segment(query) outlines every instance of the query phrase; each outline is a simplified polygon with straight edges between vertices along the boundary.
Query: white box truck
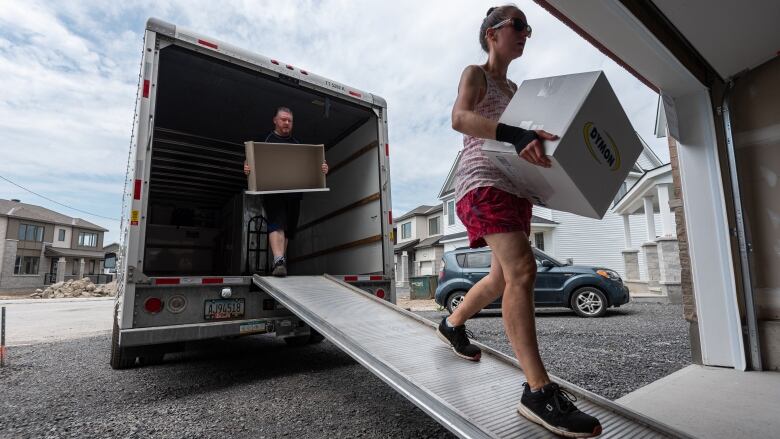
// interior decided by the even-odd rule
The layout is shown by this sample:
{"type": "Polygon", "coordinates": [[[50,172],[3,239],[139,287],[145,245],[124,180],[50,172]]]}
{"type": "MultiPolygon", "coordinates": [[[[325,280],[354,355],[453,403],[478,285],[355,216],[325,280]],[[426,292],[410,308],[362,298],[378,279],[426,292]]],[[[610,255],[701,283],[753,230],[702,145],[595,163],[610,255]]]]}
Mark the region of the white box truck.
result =
{"type": "Polygon", "coordinates": [[[330,171],[327,177],[328,192],[302,193],[299,228],[288,249],[288,268],[291,275],[329,275],[354,285],[379,298],[394,303],[392,224],[386,102],[381,97],[153,18],[147,21],[140,72],[133,139],[128,159],[118,271],[118,287],[112,343],[111,367],[122,368],[161,361],[163,355],[189,341],[263,333],[273,334],[295,344],[321,340],[311,328],[251,282],[253,274],[267,274],[269,263],[262,195],[246,195],[247,179],[243,172],[246,141],[263,140],[273,127],[271,121],[278,106],[288,107],[294,111],[294,134],[302,143],[323,144],[330,171]]]}

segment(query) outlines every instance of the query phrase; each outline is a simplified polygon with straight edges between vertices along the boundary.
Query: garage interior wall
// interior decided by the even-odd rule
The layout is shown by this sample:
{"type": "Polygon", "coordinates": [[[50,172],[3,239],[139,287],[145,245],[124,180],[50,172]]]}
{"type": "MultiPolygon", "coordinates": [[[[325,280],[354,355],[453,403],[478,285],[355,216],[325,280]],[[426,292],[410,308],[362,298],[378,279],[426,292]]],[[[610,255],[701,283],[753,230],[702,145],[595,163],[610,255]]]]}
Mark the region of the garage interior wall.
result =
{"type": "Polygon", "coordinates": [[[737,170],[750,251],[751,280],[756,310],[762,362],[764,370],[780,370],[780,269],[780,212],[780,101],[780,58],[776,58],[737,77],[731,92],[730,107],[737,170]]]}

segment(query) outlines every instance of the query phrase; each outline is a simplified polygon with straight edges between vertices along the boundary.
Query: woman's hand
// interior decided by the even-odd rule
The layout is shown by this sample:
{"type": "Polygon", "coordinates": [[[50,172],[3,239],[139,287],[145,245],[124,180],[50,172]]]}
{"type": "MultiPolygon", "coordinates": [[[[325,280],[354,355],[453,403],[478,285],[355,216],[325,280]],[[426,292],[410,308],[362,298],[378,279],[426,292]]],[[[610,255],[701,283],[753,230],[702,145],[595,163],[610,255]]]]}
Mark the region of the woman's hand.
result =
{"type": "Polygon", "coordinates": [[[548,156],[546,156],[543,144],[543,140],[555,140],[559,137],[543,130],[535,130],[538,137],[529,143],[520,151],[519,155],[528,162],[541,167],[550,168],[552,164],[548,156]]]}

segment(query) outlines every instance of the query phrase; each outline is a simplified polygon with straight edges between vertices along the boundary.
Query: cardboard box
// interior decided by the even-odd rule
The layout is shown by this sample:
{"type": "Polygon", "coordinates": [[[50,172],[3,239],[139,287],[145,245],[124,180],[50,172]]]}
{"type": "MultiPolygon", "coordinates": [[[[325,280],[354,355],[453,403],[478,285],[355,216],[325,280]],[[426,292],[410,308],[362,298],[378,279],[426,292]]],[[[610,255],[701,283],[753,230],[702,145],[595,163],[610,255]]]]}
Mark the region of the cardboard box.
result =
{"type": "Polygon", "coordinates": [[[643,147],[603,72],[599,71],[523,81],[499,121],[526,129],[541,129],[560,136],[560,140],[543,142],[553,164],[549,169],[536,166],[519,157],[512,145],[492,140],[485,141],[482,150],[511,180],[521,194],[537,205],[599,219],[603,217],[641,152],[643,147]]]}
{"type": "Polygon", "coordinates": [[[326,178],[321,169],[321,165],[325,160],[324,145],[296,144],[282,144],[246,141],[245,145],[246,151],[246,159],[251,168],[248,178],[248,187],[247,194],[262,194],[296,192],[305,192],[328,191],[326,184],[326,178]]]}

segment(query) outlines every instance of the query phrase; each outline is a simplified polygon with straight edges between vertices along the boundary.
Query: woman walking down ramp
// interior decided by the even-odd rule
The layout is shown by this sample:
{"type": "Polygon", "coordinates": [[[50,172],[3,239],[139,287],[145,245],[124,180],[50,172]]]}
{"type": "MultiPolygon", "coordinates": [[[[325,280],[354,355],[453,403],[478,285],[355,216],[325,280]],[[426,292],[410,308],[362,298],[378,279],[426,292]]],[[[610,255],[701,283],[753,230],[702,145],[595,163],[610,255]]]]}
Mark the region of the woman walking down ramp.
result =
{"type": "Polygon", "coordinates": [[[486,64],[466,66],[461,78],[452,114],[452,128],[464,134],[464,146],[459,166],[456,172],[456,211],[466,228],[471,248],[489,245],[493,251],[489,274],[472,287],[463,301],[450,316],[443,319],[438,328],[438,336],[451,346],[456,355],[468,360],[479,361],[482,350],[469,342],[465,327],[466,320],[503,294],[502,314],[506,333],[527,379],[517,410],[523,416],[562,436],[580,438],[600,435],[602,428],[597,419],[578,410],[574,404],[575,398],[549,378],[539,353],[535,326],[533,292],[536,273],[536,263],[528,240],[532,210],[531,202],[517,195],[518,190],[480,150],[485,138],[513,144],[521,157],[533,164],[548,168],[552,165],[544,151],[543,140],[555,140],[557,136],[541,130],[526,130],[497,122],[518,87],[506,77],[509,64],[522,55],[531,30],[522,11],[512,4],[489,9],[480,29],[479,40],[488,57],[486,64]]]}

